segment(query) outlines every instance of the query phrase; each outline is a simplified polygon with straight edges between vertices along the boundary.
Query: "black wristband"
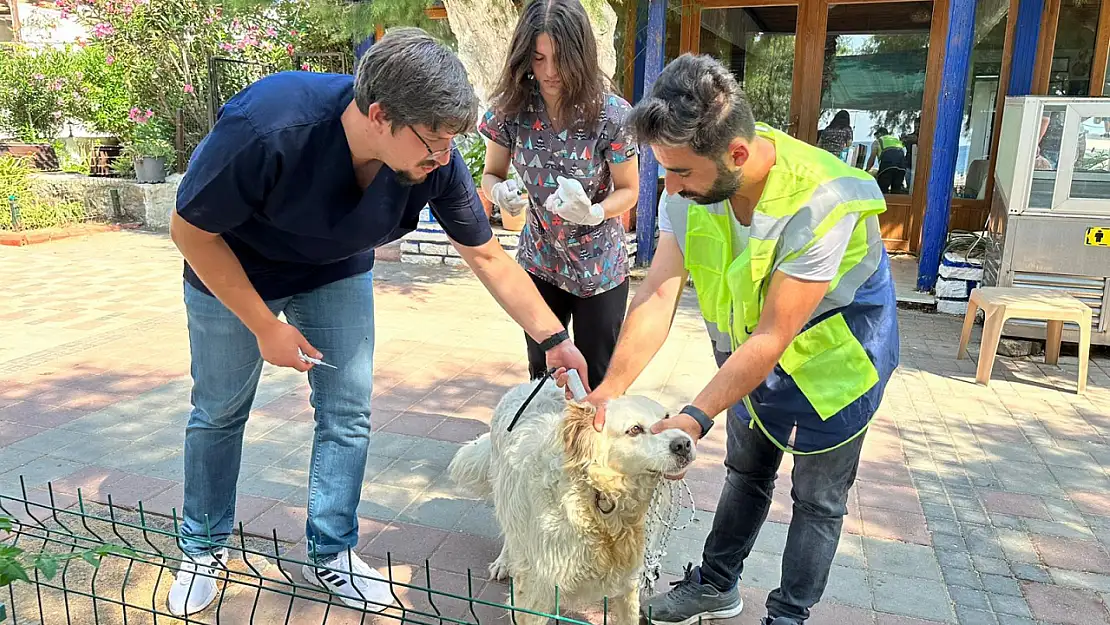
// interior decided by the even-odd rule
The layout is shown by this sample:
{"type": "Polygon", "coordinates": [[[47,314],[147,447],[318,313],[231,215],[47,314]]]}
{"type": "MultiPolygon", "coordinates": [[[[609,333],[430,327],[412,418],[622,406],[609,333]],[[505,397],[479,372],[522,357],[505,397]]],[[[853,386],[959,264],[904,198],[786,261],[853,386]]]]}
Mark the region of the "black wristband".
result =
{"type": "Polygon", "coordinates": [[[542,351],[546,352],[570,338],[566,328],[557,332],[538,344],[542,351]]]}
{"type": "Polygon", "coordinates": [[[701,427],[701,436],[704,437],[712,427],[714,423],[713,419],[708,416],[704,411],[692,405],[686,405],[680,412],[688,415],[695,419],[701,427]]]}

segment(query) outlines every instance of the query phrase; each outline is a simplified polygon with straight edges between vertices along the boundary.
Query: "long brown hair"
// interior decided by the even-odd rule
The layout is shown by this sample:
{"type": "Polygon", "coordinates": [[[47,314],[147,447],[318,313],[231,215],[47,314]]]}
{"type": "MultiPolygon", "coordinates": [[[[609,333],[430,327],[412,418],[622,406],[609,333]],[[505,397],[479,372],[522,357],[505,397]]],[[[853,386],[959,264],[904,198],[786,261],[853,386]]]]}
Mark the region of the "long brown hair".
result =
{"type": "Polygon", "coordinates": [[[596,40],[585,10],[580,0],[533,0],[524,8],[511,41],[509,55],[491,99],[496,107],[507,116],[515,115],[522,111],[532,96],[536,83],[531,71],[536,39],[542,33],[549,34],[555,46],[556,63],[563,88],[560,110],[555,112],[561,117],[580,108],[583,115],[582,119],[567,119],[568,124],[584,123],[591,127],[600,116],[606,81],[600,70],[596,40]]]}

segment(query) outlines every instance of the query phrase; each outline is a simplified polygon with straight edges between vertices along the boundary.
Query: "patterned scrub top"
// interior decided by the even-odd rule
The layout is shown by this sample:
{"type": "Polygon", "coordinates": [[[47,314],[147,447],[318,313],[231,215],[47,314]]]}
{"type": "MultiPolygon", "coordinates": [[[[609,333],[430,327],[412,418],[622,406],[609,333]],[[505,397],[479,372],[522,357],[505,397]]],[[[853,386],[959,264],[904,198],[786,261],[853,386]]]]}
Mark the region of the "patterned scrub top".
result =
{"type": "Polygon", "coordinates": [[[557,187],[557,177],[576,178],[594,203],[602,201],[613,190],[609,163],[620,164],[637,155],[638,149],[625,122],[631,108],[625,100],[613,94],[605,95],[605,105],[594,128],[574,128],[554,131],[541,95],[536,90],[531,101],[517,116],[507,117],[494,108],[485,114],[478,128],[481,134],[510,151],[511,161],[528,192],[530,201],[526,223],[520,235],[517,260],[528,272],[576,296],[590,297],[620,286],[628,276],[628,258],[623,225],[619,218],[609,218],[594,227],[567,222],[544,208],[544,203],[557,187]]]}

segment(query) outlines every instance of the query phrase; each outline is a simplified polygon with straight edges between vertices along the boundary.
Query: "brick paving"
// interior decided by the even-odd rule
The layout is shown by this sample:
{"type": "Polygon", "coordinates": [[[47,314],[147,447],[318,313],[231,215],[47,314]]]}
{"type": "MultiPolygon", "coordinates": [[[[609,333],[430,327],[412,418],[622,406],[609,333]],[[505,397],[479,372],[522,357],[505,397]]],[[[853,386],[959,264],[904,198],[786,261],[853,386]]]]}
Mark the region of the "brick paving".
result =
{"type": "MultiPolygon", "coordinates": [[[[1050,624],[1110,624],[1110,359],[1093,358],[1087,395],[1075,395],[1076,358],[1063,356],[1059,366],[998,357],[990,387],[974,385],[974,360],[955,360],[960,320],[916,311],[901,311],[902,365],[889,387],[881,412],[870,431],[825,600],[814,612],[811,625],[1050,624]]],[[[189,406],[188,347],[181,301],[180,258],[166,236],[123,231],[0,251],[4,296],[0,300],[0,494],[17,495],[21,478],[33,498],[43,501],[49,481],[61,506],[74,503],[78,489],[87,498],[169,515],[181,505],[181,447],[189,406]]],[[[466,593],[468,568],[481,573],[500,547],[490,507],[459,495],[444,473],[457,446],[487,429],[492,408],[506,388],[526,378],[522,335],[468,271],[382,263],[377,267],[377,334],[373,436],[362,500],[359,552],[377,565],[388,555],[419,584],[430,573],[436,585],[466,593]]],[[[304,509],[312,418],[304,376],[267,366],[247,429],[237,515],[249,533],[277,536],[303,552],[304,509]]],[[[693,298],[688,294],[679,310],[672,336],[634,390],[676,407],[688,401],[715,369],[693,298]]],[[[704,441],[689,480],[698,509],[696,522],[673,538],[664,566],[669,582],[689,560],[697,561],[723,478],[724,427],[704,441]]],[[[749,606],[734,624],[756,624],[768,589],[775,588],[790,512],[789,457],[780,472],[772,513],[747,564],[741,588],[749,606]]],[[[481,580],[470,592],[485,599],[502,600],[506,587],[481,580]]]]}

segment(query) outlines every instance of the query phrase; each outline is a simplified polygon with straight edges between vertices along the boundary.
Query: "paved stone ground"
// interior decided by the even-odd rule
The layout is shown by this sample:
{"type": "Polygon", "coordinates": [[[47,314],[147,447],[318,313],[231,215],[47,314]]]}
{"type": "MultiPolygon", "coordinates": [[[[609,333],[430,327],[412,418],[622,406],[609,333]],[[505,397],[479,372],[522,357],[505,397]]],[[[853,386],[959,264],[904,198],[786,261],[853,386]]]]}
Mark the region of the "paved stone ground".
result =
{"type": "MultiPolygon", "coordinates": [[[[1093,360],[1087,396],[1075,395],[1076,358],[1062,357],[1060,368],[999,357],[990,387],[974,385],[974,361],[954,359],[959,319],[902,310],[902,363],[868,439],[826,599],[815,611],[812,625],[1049,624],[1110,624],[1110,425],[1110,360],[1093,360]]],[[[59,505],[72,505],[78,487],[88,499],[134,507],[141,499],[147,512],[170,515],[181,503],[181,446],[189,406],[188,349],[181,302],[180,258],[165,236],[143,233],[114,233],[18,249],[0,249],[0,494],[19,495],[21,478],[32,498],[43,501],[50,481],[59,505]]],[[[481,573],[500,547],[490,507],[457,494],[443,472],[457,446],[486,430],[492,408],[506,388],[525,379],[522,336],[468,272],[381,263],[377,270],[377,328],[374,433],[363,494],[360,551],[377,564],[388,554],[420,579],[428,558],[436,585],[465,592],[467,569],[481,573]]],[[[306,381],[298,373],[267,368],[247,431],[237,513],[249,533],[276,534],[302,552],[306,470],[312,423],[306,381]]],[[[634,389],[670,405],[681,406],[715,370],[694,301],[686,297],[670,340],[634,389]]],[[[660,588],[700,553],[722,481],[723,427],[710,435],[689,478],[698,510],[697,521],[673,539],[660,588]]],[[[767,590],[775,587],[789,518],[789,458],[780,474],[774,507],[744,574],[743,589],[749,606],[736,624],[756,624],[767,590]]],[[[471,591],[482,598],[501,600],[505,587],[481,581],[471,591]]]]}

